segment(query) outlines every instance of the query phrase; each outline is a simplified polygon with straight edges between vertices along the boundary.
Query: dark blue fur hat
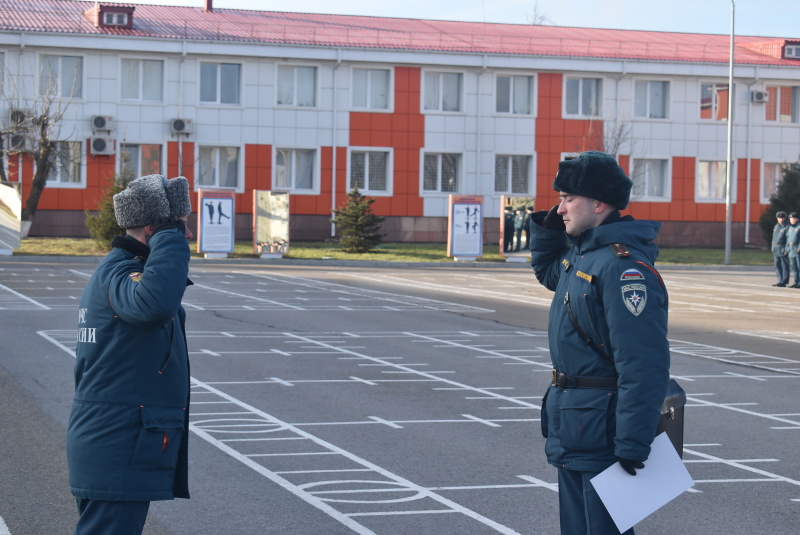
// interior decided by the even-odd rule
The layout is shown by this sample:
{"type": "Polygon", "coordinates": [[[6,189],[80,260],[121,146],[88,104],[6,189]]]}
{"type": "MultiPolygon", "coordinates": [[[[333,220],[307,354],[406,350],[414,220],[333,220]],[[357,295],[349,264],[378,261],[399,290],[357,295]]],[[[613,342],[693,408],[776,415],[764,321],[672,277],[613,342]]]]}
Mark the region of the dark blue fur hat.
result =
{"type": "Polygon", "coordinates": [[[576,158],[559,162],[558,172],[553,183],[553,190],[588,197],[611,205],[620,210],[625,209],[628,204],[633,183],[610,154],[594,151],[588,151],[581,154],[576,158]]]}

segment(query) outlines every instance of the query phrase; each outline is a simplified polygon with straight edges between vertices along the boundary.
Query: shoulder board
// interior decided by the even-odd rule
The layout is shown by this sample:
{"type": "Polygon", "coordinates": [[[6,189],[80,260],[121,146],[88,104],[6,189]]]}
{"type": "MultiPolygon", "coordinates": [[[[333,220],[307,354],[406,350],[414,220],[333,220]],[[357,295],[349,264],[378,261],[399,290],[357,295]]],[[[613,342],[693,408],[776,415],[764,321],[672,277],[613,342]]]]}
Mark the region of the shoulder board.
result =
{"type": "Polygon", "coordinates": [[[626,257],[632,256],[632,254],[624,244],[614,243],[616,244],[609,244],[609,247],[616,256],[621,258],[626,257]]]}

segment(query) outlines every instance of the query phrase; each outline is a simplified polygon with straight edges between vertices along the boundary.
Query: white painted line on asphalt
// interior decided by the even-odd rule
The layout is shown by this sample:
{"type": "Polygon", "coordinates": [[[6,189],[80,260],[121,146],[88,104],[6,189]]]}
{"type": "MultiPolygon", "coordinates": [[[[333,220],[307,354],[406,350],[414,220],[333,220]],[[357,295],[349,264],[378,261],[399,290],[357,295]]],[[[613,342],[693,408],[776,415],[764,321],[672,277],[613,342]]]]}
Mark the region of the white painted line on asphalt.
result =
{"type": "Polygon", "coordinates": [[[12,294],[33,304],[45,310],[51,310],[51,308],[43,304],[39,303],[39,302],[20,293],[0,283],[0,288],[12,294]]]}
{"type": "Polygon", "coordinates": [[[11,533],[4,521],[2,517],[0,517],[0,535],[11,535],[11,533]]]}

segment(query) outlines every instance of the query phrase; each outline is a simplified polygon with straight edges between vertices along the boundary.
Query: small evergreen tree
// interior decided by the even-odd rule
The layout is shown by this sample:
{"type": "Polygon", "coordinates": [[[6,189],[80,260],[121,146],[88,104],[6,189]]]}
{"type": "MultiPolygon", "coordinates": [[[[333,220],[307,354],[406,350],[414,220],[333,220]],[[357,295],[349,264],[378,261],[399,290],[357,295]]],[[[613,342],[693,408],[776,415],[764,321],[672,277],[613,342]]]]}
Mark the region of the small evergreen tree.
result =
{"type": "Polygon", "coordinates": [[[380,243],[385,234],[380,233],[381,227],[384,217],[376,215],[372,212],[371,205],[375,200],[364,196],[359,192],[357,187],[347,193],[347,199],[339,210],[331,210],[336,217],[330,220],[336,225],[340,243],[347,253],[361,253],[368,252],[380,243]]]}
{"type": "Polygon", "coordinates": [[[779,211],[784,211],[788,213],[795,211],[800,212],[800,163],[793,163],[784,167],[782,178],[775,193],[770,199],[770,205],[765,208],[760,217],[759,224],[767,244],[771,244],[773,229],[776,223],[776,213],[779,211]]]}
{"type": "Polygon", "coordinates": [[[107,251],[111,249],[111,242],[114,237],[125,234],[125,230],[120,227],[117,223],[114,211],[113,196],[126,188],[128,183],[134,178],[126,173],[119,175],[115,175],[110,178],[107,186],[104,190],[100,205],[96,213],[86,210],[86,224],[90,237],[94,239],[98,245],[100,247],[107,251]]]}

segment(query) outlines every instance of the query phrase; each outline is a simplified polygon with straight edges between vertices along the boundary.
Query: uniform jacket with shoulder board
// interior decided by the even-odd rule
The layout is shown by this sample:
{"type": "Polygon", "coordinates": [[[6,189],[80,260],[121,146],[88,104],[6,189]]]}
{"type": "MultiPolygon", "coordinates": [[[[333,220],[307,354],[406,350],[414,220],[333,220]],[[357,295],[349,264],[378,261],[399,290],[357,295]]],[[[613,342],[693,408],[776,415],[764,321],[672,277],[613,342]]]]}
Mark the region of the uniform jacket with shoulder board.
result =
{"type": "Polygon", "coordinates": [[[549,315],[549,343],[553,368],[570,376],[617,378],[617,389],[548,387],[542,410],[542,431],[547,440],[545,450],[551,465],[579,471],[600,471],[614,463],[616,457],[644,461],[649,455],[669,377],[669,347],[667,339],[668,296],[662,280],[653,266],[659,249],[653,244],[661,224],[651,221],[638,221],[615,212],[602,225],[585,230],[578,239],[564,232],[548,229],[532,221],[532,265],[539,282],[555,293],[549,315]],[[566,299],[583,333],[589,336],[598,350],[590,346],[576,330],[567,312],[566,299]]]}
{"type": "Polygon", "coordinates": [[[75,394],[67,437],[67,449],[71,490],[76,497],[101,500],[148,501],[189,497],[187,475],[189,387],[189,365],[185,334],[185,312],[180,303],[188,282],[189,245],[182,232],[170,229],[158,232],[151,238],[149,255],[145,260],[133,252],[136,248],[125,244],[131,237],[117,237],[112,250],[97,267],[84,292],[80,304],[75,373],[75,394]]]}

